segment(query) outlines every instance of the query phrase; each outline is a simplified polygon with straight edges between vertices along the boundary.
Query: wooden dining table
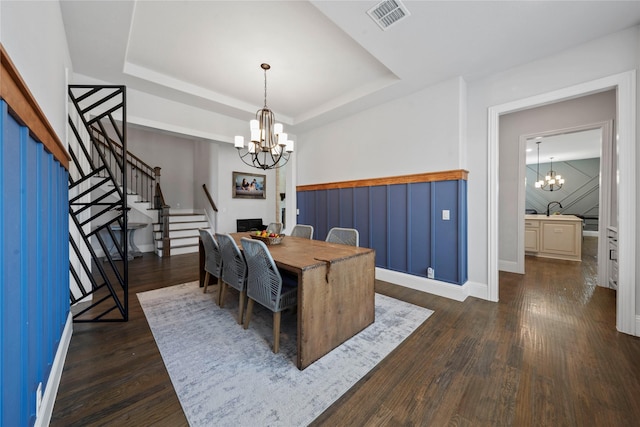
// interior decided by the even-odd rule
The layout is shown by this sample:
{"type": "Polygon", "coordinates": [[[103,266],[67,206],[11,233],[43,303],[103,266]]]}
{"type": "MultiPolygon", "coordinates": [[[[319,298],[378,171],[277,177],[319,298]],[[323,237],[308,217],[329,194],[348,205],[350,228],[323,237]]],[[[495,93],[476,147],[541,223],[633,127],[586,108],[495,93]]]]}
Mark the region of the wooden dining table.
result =
{"type": "MultiPolygon", "coordinates": [[[[375,250],[297,237],[287,236],[279,244],[267,246],[278,268],[298,276],[297,336],[297,367],[302,370],[374,322],[375,318],[375,292],[374,288],[375,276],[375,250]]],[[[250,237],[250,232],[230,234],[241,249],[241,237],[250,237]]]]}

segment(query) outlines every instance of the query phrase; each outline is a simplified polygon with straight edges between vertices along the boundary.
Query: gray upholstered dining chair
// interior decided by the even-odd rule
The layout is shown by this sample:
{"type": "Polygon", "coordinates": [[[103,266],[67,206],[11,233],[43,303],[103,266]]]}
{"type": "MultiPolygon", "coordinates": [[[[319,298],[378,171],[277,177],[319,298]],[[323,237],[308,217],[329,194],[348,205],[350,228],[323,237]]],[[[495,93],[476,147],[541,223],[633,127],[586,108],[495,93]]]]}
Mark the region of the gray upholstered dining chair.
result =
{"type": "Polygon", "coordinates": [[[354,246],[359,246],[359,233],[357,229],[349,228],[345,228],[335,227],[330,229],[326,237],[326,242],[336,243],[354,246]]]}
{"type": "Polygon", "coordinates": [[[269,233],[280,234],[282,230],[282,223],[273,222],[268,225],[266,230],[268,234],[269,233]]]}
{"type": "Polygon", "coordinates": [[[222,254],[222,268],[220,288],[219,307],[224,307],[224,299],[227,286],[230,286],[239,292],[238,324],[242,324],[246,297],[246,291],[247,267],[245,259],[234,240],[229,234],[216,233],[216,237],[222,254]]]}
{"type": "Polygon", "coordinates": [[[314,230],[313,226],[309,225],[296,224],[293,228],[290,235],[296,237],[300,237],[310,239],[312,239],[314,230]]]}
{"type": "MultiPolygon", "coordinates": [[[[207,288],[212,276],[218,279],[221,277],[222,261],[222,257],[220,249],[216,241],[210,231],[206,229],[199,229],[200,238],[203,244],[205,255],[204,269],[206,273],[205,275],[204,282],[203,293],[207,293],[207,288]]],[[[220,293],[220,287],[219,285],[217,298],[219,301],[220,293]]]]}
{"type": "Polygon", "coordinates": [[[242,244],[246,259],[248,268],[247,288],[248,304],[244,322],[244,328],[248,329],[255,301],[273,312],[273,352],[278,354],[279,350],[281,311],[297,305],[297,282],[289,276],[282,276],[265,244],[261,241],[242,237],[242,244]]]}

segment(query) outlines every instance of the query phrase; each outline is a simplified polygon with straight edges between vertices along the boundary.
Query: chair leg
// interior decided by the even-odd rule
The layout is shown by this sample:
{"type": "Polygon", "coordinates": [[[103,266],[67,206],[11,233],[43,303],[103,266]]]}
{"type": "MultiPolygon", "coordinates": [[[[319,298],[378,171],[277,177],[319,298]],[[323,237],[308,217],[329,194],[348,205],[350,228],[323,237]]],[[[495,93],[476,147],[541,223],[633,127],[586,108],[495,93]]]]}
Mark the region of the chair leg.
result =
{"type": "Polygon", "coordinates": [[[243,322],[244,306],[246,298],[246,291],[241,291],[239,297],[239,307],[238,320],[238,324],[242,324],[243,322]]]}
{"type": "Polygon", "coordinates": [[[273,327],[274,343],[273,352],[278,354],[279,350],[280,327],[281,316],[281,312],[274,312],[273,319],[273,327]]]}
{"type": "Polygon", "coordinates": [[[225,293],[226,291],[227,286],[225,282],[221,282],[220,296],[219,301],[219,307],[223,308],[224,304],[225,293]]]}
{"type": "Polygon", "coordinates": [[[244,329],[248,329],[253,309],[254,301],[253,299],[249,298],[247,308],[245,314],[244,325],[244,329]]]}
{"type": "Polygon", "coordinates": [[[203,293],[206,293],[208,284],[210,279],[210,273],[207,271],[205,275],[204,282],[203,293]]]}
{"type": "Polygon", "coordinates": [[[221,303],[222,294],[222,292],[224,285],[224,283],[220,277],[218,280],[218,286],[216,298],[216,302],[219,307],[221,303]]]}

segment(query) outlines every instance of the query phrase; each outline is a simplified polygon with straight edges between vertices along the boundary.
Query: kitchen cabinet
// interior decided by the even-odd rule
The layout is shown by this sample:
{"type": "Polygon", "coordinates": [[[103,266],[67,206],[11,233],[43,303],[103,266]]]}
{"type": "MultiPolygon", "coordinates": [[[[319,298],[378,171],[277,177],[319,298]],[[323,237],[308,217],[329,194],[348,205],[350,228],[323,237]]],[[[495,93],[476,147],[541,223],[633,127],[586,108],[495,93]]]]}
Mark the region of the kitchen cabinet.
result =
{"type": "Polygon", "coordinates": [[[577,261],[581,261],[582,236],[583,220],[573,215],[525,215],[525,253],[529,255],[548,258],[577,261]]]}
{"type": "Polygon", "coordinates": [[[535,220],[525,220],[525,252],[539,252],[539,221],[535,220]]]}

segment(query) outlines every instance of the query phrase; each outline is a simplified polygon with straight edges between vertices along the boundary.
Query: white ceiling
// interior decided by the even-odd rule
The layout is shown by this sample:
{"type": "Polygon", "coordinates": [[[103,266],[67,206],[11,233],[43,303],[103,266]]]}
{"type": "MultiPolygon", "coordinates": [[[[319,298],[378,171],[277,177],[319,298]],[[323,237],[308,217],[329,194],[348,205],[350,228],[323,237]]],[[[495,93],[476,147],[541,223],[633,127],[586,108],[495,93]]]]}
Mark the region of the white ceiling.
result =
{"type": "Polygon", "coordinates": [[[379,1],[79,1],[62,0],[61,6],[74,69],[77,73],[247,120],[263,105],[264,89],[262,62],[269,63],[267,100],[277,119],[292,127],[294,133],[408,94],[458,75],[469,81],[538,59],[640,23],[640,1],[403,1],[411,15],[384,31],[365,13],[379,1]]]}
{"type": "Polygon", "coordinates": [[[538,161],[538,142],[540,142],[540,164],[549,163],[552,156],[554,162],[594,158],[599,158],[601,154],[601,129],[588,130],[561,134],[536,138],[527,139],[526,148],[526,164],[536,164],[538,161]]]}

